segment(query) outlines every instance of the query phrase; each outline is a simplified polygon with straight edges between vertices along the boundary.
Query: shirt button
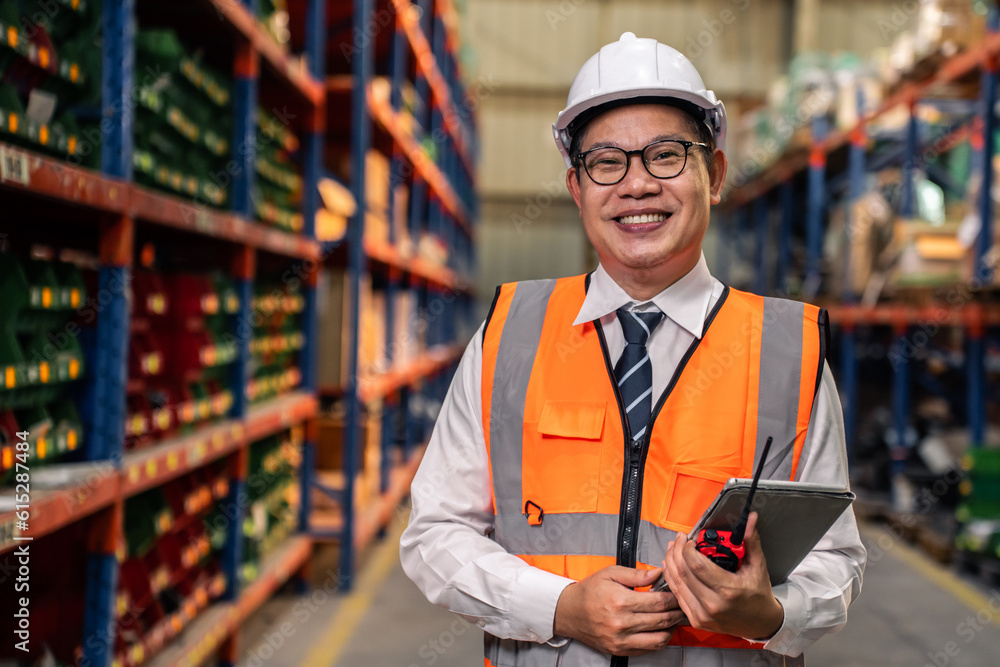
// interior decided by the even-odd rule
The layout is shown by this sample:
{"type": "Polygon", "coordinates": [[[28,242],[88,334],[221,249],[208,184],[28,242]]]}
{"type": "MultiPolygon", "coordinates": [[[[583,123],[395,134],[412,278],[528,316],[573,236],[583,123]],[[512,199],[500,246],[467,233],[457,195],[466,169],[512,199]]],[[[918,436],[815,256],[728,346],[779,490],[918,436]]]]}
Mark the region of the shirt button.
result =
{"type": "Polygon", "coordinates": [[[486,621],[481,619],[477,621],[477,625],[482,628],[485,628],[486,624],[486,621]]]}
{"type": "Polygon", "coordinates": [[[528,638],[532,641],[536,641],[538,640],[538,636],[534,633],[533,632],[529,632],[528,634],[528,638]]]}

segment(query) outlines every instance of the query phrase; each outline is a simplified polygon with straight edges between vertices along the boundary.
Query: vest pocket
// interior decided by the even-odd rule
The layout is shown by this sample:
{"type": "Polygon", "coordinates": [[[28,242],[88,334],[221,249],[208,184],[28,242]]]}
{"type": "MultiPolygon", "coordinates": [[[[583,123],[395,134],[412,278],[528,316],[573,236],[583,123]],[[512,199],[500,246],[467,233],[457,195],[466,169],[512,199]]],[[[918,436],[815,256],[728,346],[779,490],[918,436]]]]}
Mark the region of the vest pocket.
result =
{"type": "Polygon", "coordinates": [[[538,422],[538,432],[545,436],[592,440],[599,440],[602,434],[607,406],[606,402],[588,402],[547,400],[544,406],[538,422]]]}
{"type": "Polygon", "coordinates": [[[523,503],[530,501],[541,508],[545,514],[566,513],[596,513],[600,486],[602,442],[607,406],[605,402],[591,402],[546,400],[537,424],[524,423],[522,475],[523,503]]]}
{"type": "Polygon", "coordinates": [[[664,527],[680,532],[689,533],[714,500],[729,478],[739,476],[741,471],[736,467],[731,470],[696,466],[674,466],[670,474],[668,486],[661,510],[661,522],[664,527]]]}

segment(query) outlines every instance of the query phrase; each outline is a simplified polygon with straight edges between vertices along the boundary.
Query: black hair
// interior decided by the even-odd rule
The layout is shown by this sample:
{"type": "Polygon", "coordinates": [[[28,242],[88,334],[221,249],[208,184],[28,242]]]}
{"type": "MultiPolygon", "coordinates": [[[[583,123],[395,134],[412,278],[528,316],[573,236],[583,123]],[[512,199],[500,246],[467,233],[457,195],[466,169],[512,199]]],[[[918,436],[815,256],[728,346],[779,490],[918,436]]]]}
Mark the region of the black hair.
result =
{"type": "MultiPolygon", "coordinates": [[[[697,141],[707,145],[699,148],[705,157],[706,167],[710,169],[713,161],[715,146],[714,134],[705,122],[705,111],[694,104],[673,98],[647,96],[642,97],[623,99],[597,106],[582,113],[569,124],[567,130],[571,137],[569,153],[574,165],[578,156],[582,151],[582,144],[586,129],[590,122],[599,115],[614,108],[635,104],[661,104],[677,108],[682,111],[690,129],[697,141]]],[[[581,172],[577,169],[577,179],[581,172]]]]}

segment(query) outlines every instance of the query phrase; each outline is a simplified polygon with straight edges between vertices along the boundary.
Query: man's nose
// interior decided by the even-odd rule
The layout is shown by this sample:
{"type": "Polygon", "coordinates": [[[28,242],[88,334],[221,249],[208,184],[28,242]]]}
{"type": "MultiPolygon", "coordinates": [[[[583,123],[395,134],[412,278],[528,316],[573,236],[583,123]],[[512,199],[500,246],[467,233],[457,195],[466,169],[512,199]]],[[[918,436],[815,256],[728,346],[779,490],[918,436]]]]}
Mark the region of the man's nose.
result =
{"type": "Polygon", "coordinates": [[[629,163],[627,171],[623,179],[618,183],[618,193],[622,196],[638,197],[659,192],[661,185],[658,179],[651,175],[646,168],[641,155],[629,155],[629,163]]]}

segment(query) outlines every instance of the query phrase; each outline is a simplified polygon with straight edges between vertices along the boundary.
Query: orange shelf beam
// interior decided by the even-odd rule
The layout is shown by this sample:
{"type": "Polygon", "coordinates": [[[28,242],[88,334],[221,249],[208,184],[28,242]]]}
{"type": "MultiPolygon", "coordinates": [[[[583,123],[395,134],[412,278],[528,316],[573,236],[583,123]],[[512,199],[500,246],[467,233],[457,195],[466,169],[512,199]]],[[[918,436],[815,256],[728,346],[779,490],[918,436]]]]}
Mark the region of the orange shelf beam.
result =
{"type": "Polygon", "coordinates": [[[199,429],[196,433],[167,441],[126,455],[121,470],[107,463],[95,462],[81,481],[57,490],[31,493],[28,532],[17,530],[17,518],[14,511],[0,513],[0,553],[13,549],[25,542],[15,539],[21,537],[39,538],[86,517],[122,498],[126,498],[180,476],[240,449],[250,443],[311,418],[318,413],[318,401],[314,394],[295,392],[250,409],[246,421],[228,420],[199,429]]]}
{"type": "Polygon", "coordinates": [[[447,209],[458,221],[461,226],[469,233],[468,216],[446,177],[413,138],[401,130],[404,124],[398,120],[399,114],[393,110],[387,100],[379,100],[370,85],[367,92],[367,101],[375,121],[387,131],[403,151],[412,165],[428,184],[447,209]]]}
{"type": "Polygon", "coordinates": [[[297,392],[290,395],[274,399],[260,406],[250,408],[246,425],[246,438],[249,443],[268,436],[313,417],[318,413],[318,400],[314,395],[304,392],[297,392]]]}
{"type": "Polygon", "coordinates": [[[7,154],[12,159],[25,162],[27,169],[23,181],[8,177],[0,181],[0,185],[30,194],[61,200],[66,203],[78,205],[101,211],[120,213],[125,212],[131,187],[128,183],[105,177],[97,172],[74,166],[67,162],[0,142],[0,152],[7,154]]]}
{"type": "Polygon", "coordinates": [[[282,79],[303,99],[315,108],[322,106],[325,100],[324,87],[322,83],[312,78],[308,72],[304,60],[290,54],[260,27],[256,18],[243,4],[229,0],[206,0],[219,17],[228,22],[229,26],[250,43],[278,77],[282,79]]]}
{"type": "Polygon", "coordinates": [[[442,112],[445,124],[458,145],[459,153],[470,172],[473,170],[470,147],[470,143],[457,116],[458,109],[451,97],[447,83],[436,63],[430,44],[420,27],[418,17],[411,10],[412,4],[406,0],[392,0],[401,24],[414,53],[417,66],[427,80],[442,112]]]}
{"type": "Polygon", "coordinates": [[[174,439],[128,454],[124,457],[122,491],[123,497],[129,497],[148,489],[160,485],[220,458],[246,445],[244,424],[231,421],[221,423],[207,426],[190,435],[174,439]]]}
{"type": "Polygon", "coordinates": [[[264,560],[259,578],[244,589],[235,602],[214,604],[187,626],[176,640],[150,661],[149,667],[191,667],[202,664],[209,660],[227,638],[239,630],[244,621],[280,588],[292,575],[303,567],[311,553],[311,540],[306,536],[298,535],[292,537],[264,560]]]}
{"type": "Polygon", "coordinates": [[[238,216],[140,186],[105,177],[94,171],[74,167],[62,161],[0,142],[0,152],[15,155],[24,160],[28,170],[23,181],[9,179],[0,181],[0,191],[9,190],[88,208],[98,211],[124,215],[140,220],[247,245],[277,254],[306,259],[319,259],[322,254],[320,244],[303,236],[284,232],[238,216]]]}
{"type": "Polygon", "coordinates": [[[964,327],[973,320],[986,326],[1000,326],[1000,306],[996,305],[971,304],[959,306],[945,303],[933,303],[920,306],[889,304],[870,307],[851,305],[834,305],[828,308],[831,321],[835,324],[890,326],[932,324],[938,326],[964,327]]]}
{"type": "Polygon", "coordinates": [[[157,654],[163,647],[181,633],[197,618],[196,614],[212,599],[210,593],[211,581],[203,581],[178,606],[178,611],[162,619],[149,630],[142,642],[127,649],[125,653],[117,655],[115,664],[130,664],[143,665],[153,656],[157,654]],[[175,618],[179,621],[178,626],[174,625],[175,618]],[[185,624],[184,617],[189,617],[185,624]]]}
{"type": "Polygon", "coordinates": [[[142,186],[134,185],[131,189],[131,200],[127,211],[137,219],[248,245],[277,254],[307,259],[318,259],[322,252],[319,244],[303,236],[277,230],[230,213],[195,204],[174,196],[153,191],[142,186]]]}
{"type": "Polygon", "coordinates": [[[461,45],[460,41],[459,20],[459,16],[454,4],[453,0],[438,0],[435,4],[436,9],[441,17],[444,24],[447,36],[447,45],[452,54],[457,55],[461,45]]]}
{"type": "MultiPolygon", "coordinates": [[[[997,57],[1000,52],[1000,35],[988,35],[977,47],[951,57],[929,78],[904,84],[881,104],[879,108],[860,120],[854,128],[846,131],[833,131],[821,144],[823,152],[829,154],[848,143],[853,132],[863,131],[868,124],[901,104],[909,104],[911,100],[919,99],[927,91],[935,86],[951,83],[979,69],[991,58],[997,57]]],[[[750,182],[728,194],[727,199],[735,205],[746,204],[808,166],[808,149],[802,149],[798,151],[784,155],[750,182]]]]}
{"type": "Polygon", "coordinates": [[[117,470],[108,463],[94,462],[81,482],[53,491],[35,491],[30,494],[30,506],[27,532],[19,530],[17,517],[14,510],[0,513],[0,553],[6,552],[44,536],[113,504],[120,496],[120,476],[117,470]],[[32,538],[25,541],[17,538],[32,538]]]}
{"type": "Polygon", "coordinates": [[[395,246],[388,243],[364,238],[364,250],[368,258],[409,273],[446,288],[466,293],[470,292],[470,281],[449,269],[429,262],[419,257],[404,257],[395,246]]]}
{"type": "Polygon", "coordinates": [[[412,384],[418,380],[439,371],[460,359],[464,351],[464,345],[445,345],[430,349],[422,356],[412,361],[392,368],[387,373],[358,377],[358,392],[362,402],[367,403],[389,395],[401,388],[412,384]]]}

